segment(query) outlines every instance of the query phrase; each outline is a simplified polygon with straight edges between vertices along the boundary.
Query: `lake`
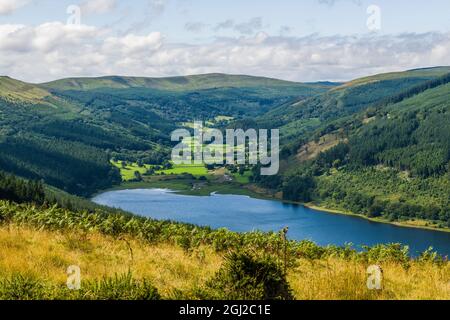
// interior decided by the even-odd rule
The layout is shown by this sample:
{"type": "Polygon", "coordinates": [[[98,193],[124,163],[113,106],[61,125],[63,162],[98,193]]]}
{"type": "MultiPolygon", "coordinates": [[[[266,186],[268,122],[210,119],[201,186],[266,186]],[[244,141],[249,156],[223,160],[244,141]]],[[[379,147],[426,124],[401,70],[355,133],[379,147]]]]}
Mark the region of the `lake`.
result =
{"type": "Polygon", "coordinates": [[[245,196],[232,195],[188,196],[164,189],[137,189],[106,192],[95,197],[93,201],[99,204],[122,209],[143,216],[161,220],[171,220],[216,228],[224,227],[230,230],[238,232],[245,232],[254,230],[269,231],[278,231],[287,226],[289,227],[288,238],[298,240],[309,239],[323,246],[331,244],[340,245],[352,242],[357,250],[362,245],[373,245],[383,243],[401,243],[410,247],[411,254],[415,255],[431,246],[441,254],[450,256],[450,233],[421,229],[400,227],[388,224],[378,223],[357,217],[329,213],[317,210],[310,209],[300,205],[288,204],[278,201],[256,199],[245,196]]]}

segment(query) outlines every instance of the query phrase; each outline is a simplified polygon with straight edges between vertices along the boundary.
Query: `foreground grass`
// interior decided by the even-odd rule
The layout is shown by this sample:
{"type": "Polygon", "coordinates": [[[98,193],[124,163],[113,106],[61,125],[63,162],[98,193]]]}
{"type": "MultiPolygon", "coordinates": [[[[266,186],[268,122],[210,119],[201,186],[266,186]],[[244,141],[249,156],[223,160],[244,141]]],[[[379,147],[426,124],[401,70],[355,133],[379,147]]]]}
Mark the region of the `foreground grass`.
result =
{"type": "Polygon", "coordinates": [[[85,234],[75,233],[40,231],[11,225],[0,229],[0,279],[6,279],[18,274],[29,277],[54,286],[64,286],[67,280],[66,269],[72,265],[78,265],[81,270],[82,281],[94,281],[130,272],[138,279],[149,279],[153,285],[157,287],[160,294],[167,298],[176,298],[179,291],[187,292],[213,275],[220,265],[221,259],[217,254],[213,254],[209,248],[199,248],[189,254],[185,253],[181,248],[171,245],[150,245],[135,239],[127,239],[119,240],[96,233],[85,234]]]}
{"type": "MultiPolygon", "coordinates": [[[[38,207],[26,204],[20,205],[0,200],[0,299],[155,299],[161,297],[167,299],[181,299],[230,298],[225,294],[239,292],[239,297],[243,297],[265,278],[266,272],[270,270],[272,279],[285,279],[292,291],[292,296],[298,299],[450,299],[450,265],[448,260],[428,250],[415,259],[408,257],[408,248],[397,244],[375,246],[358,252],[348,247],[320,247],[309,241],[284,241],[279,233],[266,233],[256,232],[240,234],[221,229],[213,230],[180,223],[159,221],[126,214],[102,211],[86,212],[76,212],[55,207],[38,207]],[[381,266],[384,271],[383,290],[375,291],[366,288],[367,267],[375,264],[381,266]],[[66,289],[67,268],[73,265],[81,267],[82,289],[76,292],[66,289]],[[248,253],[265,256],[262,260],[254,260],[242,255],[230,265],[229,252],[248,253]],[[246,281],[240,283],[236,267],[240,268],[246,281]],[[247,263],[249,268],[242,268],[240,261],[247,263]],[[213,279],[217,279],[221,285],[216,287],[213,279]],[[286,274],[282,271],[282,266],[286,266],[286,274]],[[228,265],[228,271],[222,269],[228,265]]],[[[261,292],[257,288],[250,297],[261,300],[261,292]]]]}
{"type": "MultiPolygon", "coordinates": [[[[38,230],[12,224],[0,228],[0,279],[6,279],[18,274],[26,276],[53,287],[63,287],[67,279],[66,271],[68,266],[77,265],[81,267],[82,285],[86,281],[99,281],[105,278],[130,272],[136,279],[147,279],[156,287],[164,299],[197,299],[196,293],[219,269],[223,261],[223,255],[215,252],[209,246],[203,246],[187,252],[176,245],[164,244],[150,245],[143,241],[132,238],[117,239],[97,233],[62,232],[38,230]]],[[[382,265],[384,273],[383,290],[376,291],[367,289],[367,264],[334,257],[318,260],[296,259],[287,277],[296,299],[450,299],[450,268],[448,264],[442,265],[414,262],[406,269],[401,263],[387,263],[382,265]]]]}

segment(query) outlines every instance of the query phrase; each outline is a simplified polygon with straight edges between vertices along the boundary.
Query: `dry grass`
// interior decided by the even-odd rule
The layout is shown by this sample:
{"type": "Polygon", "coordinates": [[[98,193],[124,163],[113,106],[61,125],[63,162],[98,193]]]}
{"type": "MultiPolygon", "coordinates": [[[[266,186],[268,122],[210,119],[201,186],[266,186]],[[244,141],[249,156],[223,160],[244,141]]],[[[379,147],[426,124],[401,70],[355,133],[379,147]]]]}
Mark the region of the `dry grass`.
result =
{"type": "Polygon", "coordinates": [[[66,270],[71,265],[78,265],[81,269],[82,279],[89,280],[126,273],[130,270],[134,277],[150,279],[164,297],[172,295],[175,289],[184,291],[196,287],[206,279],[211,277],[221,264],[221,258],[217,255],[212,254],[208,248],[202,248],[188,254],[181,249],[174,246],[164,245],[152,246],[133,239],[115,240],[111,238],[97,234],[68,234],[34,230],[21,227],[11,226],[0,228],[0,278],[9,276],[15,273],[25,274],[55,283],[64,284],[67,278],[66,270]]]}
{"type": "Polygon", "coordinates": [[[317,261],[313,262],[302,260],[296,270],[289,275],[289,280],[294,290],[297,299],[342,300],[397,300],[450,299],[450,265],[439,266],[428,263],[412,263],[410,267],[406,269],[400,264],[386,264],[381,266],[383,271],[382,290],[368,290],[367,285],[367,265],[357,262],[331,258],[325,261],[317,261]]]}
{"type": "MultiPolygon", "coordinates": [[[[40,231],[11,225],[0,228],[0,278],[7,277],[17,273],[28,275],[56,284],[64,284],[66,280],[66,268],[71,265],[79,265],[82,272],[82,279],[91,280],[132,271],[134,277],[150,279],[164,298],[177,298],[182,291],[185,298],[194,289],[203,285],[219,268],[222,262],[222,257],[206,247],[187,253],[177,247],[170,245],[161,245],[153,246],[134,239],[117,240],[98,234],[80,234],[40,231]]],[[[290,272],[288,278],[297,299],[450,299],[450,265],[439,266],[428,263],[421,264],[414,261],[408,270],[398,264],[383,265],[383,290],[378,291],[368,290],[366,286],[367,277],[366,272],[367,266],[361,263],[331,258],[327,260],[316,261],[298,260],[297,267],[290,272]]]]}

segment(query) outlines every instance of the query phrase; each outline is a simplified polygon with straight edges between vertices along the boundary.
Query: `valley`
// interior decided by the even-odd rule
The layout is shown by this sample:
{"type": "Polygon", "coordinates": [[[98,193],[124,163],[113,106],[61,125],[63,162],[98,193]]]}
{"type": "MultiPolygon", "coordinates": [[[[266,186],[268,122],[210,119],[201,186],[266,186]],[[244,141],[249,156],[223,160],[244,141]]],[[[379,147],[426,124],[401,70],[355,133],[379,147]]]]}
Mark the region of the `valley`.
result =
{"type": "MultiPolygon", "coordinates": [[[[438,67],[377,75],[340,83],[300,83],[257,77],[216,74],[165,78],[113,77],[64,79],[44,84],[31,84],[5,77],[0,79],[0,245],[4,249],[0,261],[0,298],[13,291],[23,298],[22,286],[33,287],[30,298],[99,299],[110,298],[229,299],[242,292],[234,288],[226,267],[241,260],[270,268],[281,282],[279,295],[284,299],[368,299],[447,298],[450,213],[450,67],[438,67]],[[261,176],[261,165],[232,165],[174,164],[170,156],[175,143],[170,139],[171,131],[182,128],[192,132],[194,121],[203,121],[205,129],[280,129],[280,169],[277,175],[261,176]],[[87,289],[78,296],[62,288],[63,270],[69,262],[91,269],[87,277],[87,289]],[[363,281],[368,263],[382,264],[386,274],[386,289],[380,292],[367,291],[363,281]],[[36,242],[15,244],[25,234],[57,249],[52,253],[38,250],[36,242]],[[26,265],[24,256],[31,250],[34,259],[51,271],[44,275],[37,274],[38,265],[26,265]],[[416,282],[411,291],[412,277],[426,275],[432,280],[416,282]],[[284,244],[290,254],[288,263],[279,251],[284,244]],[[287,226],[291,227],[285,242],[279,231],[287,226]],[[325,279],[332,272],[340,286],[325,279]],[[153,195],[162,189],[176,191],[172,193],[153,195]],[[10,258],[13,248],[17,253],[17,261],[10,258]],[[211,278],[220,283],[219,288],[211,284],[211,278]],[[148,260],[148,253],[154,254],[158,259],[148,260]],[[127,288],[121,296],[116,287],[127,288]],[[122,266],[106,270],[106,265],[122,266]],[[309,276],[299,279],[298,272],[309,276]]],[[[239,145],[234,148],[249,157],[249,146],[239,145]]],[[[262,295],[236,297],[263,299],[268,292],[258,292],[262,295]]],[[[184,143],[193,149],[193,141],[188,139],[184,143]]]]}

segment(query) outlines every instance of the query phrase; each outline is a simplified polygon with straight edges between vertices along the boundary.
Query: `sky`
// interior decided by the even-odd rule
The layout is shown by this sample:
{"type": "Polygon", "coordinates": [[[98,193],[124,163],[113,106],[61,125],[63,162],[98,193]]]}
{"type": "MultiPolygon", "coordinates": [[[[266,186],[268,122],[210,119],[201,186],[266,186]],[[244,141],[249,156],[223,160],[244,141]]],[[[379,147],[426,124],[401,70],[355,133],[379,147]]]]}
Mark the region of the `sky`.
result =
{"type": "Polygon", "coordinates": [[[218,72],[271,77],[296,81],[344,81],[372,74],[441,65],[450,65],[450,1],[446,0],[265,0],[16,0],[0,0],[0,74],[30,82],[42,82],[68,77],[116,75],[159,77],[218,72]]]}

